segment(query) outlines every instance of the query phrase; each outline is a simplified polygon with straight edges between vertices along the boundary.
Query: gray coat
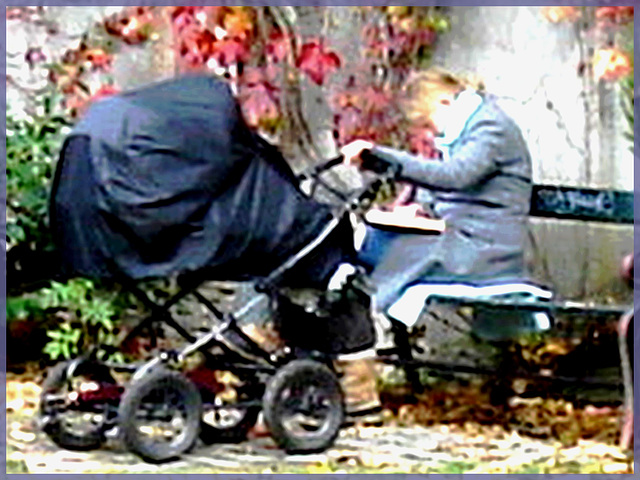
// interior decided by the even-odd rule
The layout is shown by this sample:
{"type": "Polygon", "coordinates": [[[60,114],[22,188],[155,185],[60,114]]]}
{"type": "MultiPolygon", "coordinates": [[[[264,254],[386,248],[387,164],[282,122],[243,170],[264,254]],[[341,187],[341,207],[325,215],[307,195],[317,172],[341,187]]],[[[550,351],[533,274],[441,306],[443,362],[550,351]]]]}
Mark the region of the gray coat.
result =
{"type": "Polygon", "coordinates": [[[372,153],[401,166],[399,179],[429,190],[434,200],[433,211],[446,222],[446,232],[436,237],[408,234],[397,235],[391,242],[385,255],[372,273],[372,280],[378,286],[377,305],[385,309],[399,297],[404,287],[424,281],[480,281],[498,277],[522,277],[525,273],[524,249],[527,240],[528,216],[532,189],[530,156],[519,127],[497,105],[494,98],[488,96],[467,122],[461,134],[450,147],[448,161],[431,160],[386,147],[375,146],[372,153]]]}

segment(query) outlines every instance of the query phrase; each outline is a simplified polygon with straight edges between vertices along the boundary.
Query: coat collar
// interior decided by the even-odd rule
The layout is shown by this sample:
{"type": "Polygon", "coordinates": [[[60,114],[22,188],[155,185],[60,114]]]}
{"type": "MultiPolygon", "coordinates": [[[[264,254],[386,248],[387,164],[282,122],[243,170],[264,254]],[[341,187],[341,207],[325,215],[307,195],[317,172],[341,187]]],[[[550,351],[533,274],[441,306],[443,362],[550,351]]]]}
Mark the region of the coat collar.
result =
{"type": "Polygon", "coordinates": [[[478,109],[483,101],[482,96],[473,90],[467,89],[460,93],[452,104],[449,119],[444,129],[443,136],[435,138],[436,148],[448,147],[456,141],[464,129],[468,121],[471,117],[478,109]]]}

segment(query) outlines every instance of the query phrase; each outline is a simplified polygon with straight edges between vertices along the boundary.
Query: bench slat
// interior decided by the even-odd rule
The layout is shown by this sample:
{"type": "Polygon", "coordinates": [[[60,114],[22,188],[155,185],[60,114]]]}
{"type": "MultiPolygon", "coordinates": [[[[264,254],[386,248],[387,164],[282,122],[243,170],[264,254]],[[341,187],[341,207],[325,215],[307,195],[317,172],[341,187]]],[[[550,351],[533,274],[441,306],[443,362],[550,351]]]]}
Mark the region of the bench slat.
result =
{"type": "Polygon", "coordinates": [[[589,221],[610,222],[624,224],[632,224],[634,220],[634,209],[633,192],[546,185],[534,185],[532,194],[530,216],[571,219],[589,221]]]}
{"type": "Polygon", "coordinates": [[[575,314],[606,315],[619,316],[631,310],[633,305],[596,304],[584,302],[578,302],[566,300],[537,301],[527,300],[484,298],[449,297],[433,294],[430,299],[438,303],[443,303],[461,306],[480,306],[490,308],[509,310],[548,311],[563,314],[575,314]]]}

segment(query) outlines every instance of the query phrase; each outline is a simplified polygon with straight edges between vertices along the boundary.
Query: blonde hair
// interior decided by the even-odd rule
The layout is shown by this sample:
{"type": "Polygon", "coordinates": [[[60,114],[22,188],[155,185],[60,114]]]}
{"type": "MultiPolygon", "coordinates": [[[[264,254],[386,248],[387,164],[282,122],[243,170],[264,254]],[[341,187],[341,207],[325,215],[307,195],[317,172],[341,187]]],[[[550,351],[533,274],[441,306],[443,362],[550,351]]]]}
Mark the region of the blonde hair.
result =
{"type": "Polygon", "coordinates": [[[430,121],[436,100],[443,94],[456,94],[468,88],[483,91],[484,87],[483,83],[475,78],[458,76],[439,67],[432,67],[427,70],[415,73],[408,80],[402,90],[399,105],[407,119],[413,122],[418,121],[430,121]]]}

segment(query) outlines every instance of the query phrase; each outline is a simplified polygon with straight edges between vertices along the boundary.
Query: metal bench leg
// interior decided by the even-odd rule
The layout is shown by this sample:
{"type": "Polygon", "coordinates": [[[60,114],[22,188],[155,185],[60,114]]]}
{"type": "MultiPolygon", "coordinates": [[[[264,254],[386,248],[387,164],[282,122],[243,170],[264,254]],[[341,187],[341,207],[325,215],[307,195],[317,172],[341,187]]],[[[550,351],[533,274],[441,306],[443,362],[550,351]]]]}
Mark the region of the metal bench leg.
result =
{"type": "Polygon", "coordinates": [[[412,388],[414,393],[424,393],[424,387],[420,380],[420,373],[417,366],[414,361],[411,345],[409,341],[409,334],[405,326],[397,320],[391,319],[391,330],[396,348],[395,349],[399,359],[404,363],[403,367],[406,378],[412,388]]]}

